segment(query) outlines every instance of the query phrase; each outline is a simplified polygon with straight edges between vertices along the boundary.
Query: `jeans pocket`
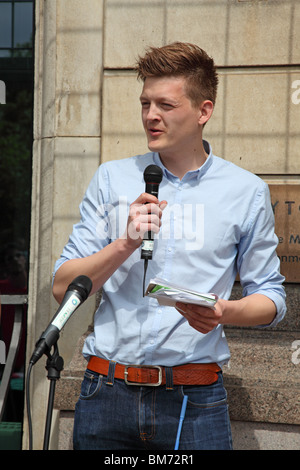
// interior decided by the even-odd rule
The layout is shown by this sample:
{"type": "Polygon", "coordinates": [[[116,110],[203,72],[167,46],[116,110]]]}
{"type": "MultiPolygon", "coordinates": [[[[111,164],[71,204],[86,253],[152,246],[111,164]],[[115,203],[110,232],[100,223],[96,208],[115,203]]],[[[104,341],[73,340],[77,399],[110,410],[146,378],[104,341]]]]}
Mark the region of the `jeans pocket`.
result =
{"type": "Polygon", "coordinates": [[[200,408],[212,408],[227,404],[227,393],[222,383],[217,382],[211,385],[205,386],[182,386],[181,393],[188,396],[188,404],[200,408]]]}
{"type": "Polygon", "coordinates": [[[103,376],[99,374],[87,370],[85,373],[84,378],[82,382],[81,388],[80,399],[84,400],[88,400],[94,398],[98,393],[100,389],[101,389],[103,376]]]}

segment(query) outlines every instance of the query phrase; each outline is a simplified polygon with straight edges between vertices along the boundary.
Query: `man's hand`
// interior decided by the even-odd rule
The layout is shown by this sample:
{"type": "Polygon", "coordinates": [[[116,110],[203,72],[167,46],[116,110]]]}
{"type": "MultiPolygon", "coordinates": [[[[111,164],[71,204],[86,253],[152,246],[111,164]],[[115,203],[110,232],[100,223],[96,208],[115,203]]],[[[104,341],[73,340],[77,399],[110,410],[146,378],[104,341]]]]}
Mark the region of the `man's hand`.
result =
{"type": "Polygon", "coordinates": [[[215,310],[197,305],[180,303],[176,303],[176,308],[187,320],[191,326],[201,333],[206,334],[214,329],[218,324],[227,325],[231,325],[248,327],[261,325],[268,326],[274,320],[276,313],[276,306],[272,300],[263,294],[253,294],[237,300],[229,300],[219,299],[215,305],[215,310]]]}
{"type": "Polygon", "coordinates": [[[143,193],[130,205],[126,231],[122,238],[126,238],[129,242],[137,247],[141,245],[145,233],[150,231],[156,234],[159,232],[161,225],[162,210],[166,207],[167,203],[166,201],[159,202],[155,196],[147,193],[143,193]]]}
{"type": "Polygon", "coordinates": [[[215,309],[204,307],[197,305],[192,304],[176,303],[176,309],[186,318],[189,323],[191,327],[204,334],[206,334],[213,330],[221,321],[223,314],[223,304],[224,300],[220,299],[215,305],[215,309]]]}

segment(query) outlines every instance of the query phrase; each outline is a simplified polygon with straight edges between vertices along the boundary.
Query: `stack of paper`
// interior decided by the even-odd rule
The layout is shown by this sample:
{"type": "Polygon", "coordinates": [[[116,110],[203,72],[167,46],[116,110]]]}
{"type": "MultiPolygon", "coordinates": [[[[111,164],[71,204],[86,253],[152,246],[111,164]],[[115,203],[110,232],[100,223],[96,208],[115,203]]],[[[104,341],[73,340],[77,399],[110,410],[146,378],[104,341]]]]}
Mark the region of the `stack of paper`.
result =
{"type": "Polygon", "coordinates": [[[156,298],[160,305],[175,306],[176,302],[179,302],[195,304],[215,309],[213,308],[218,299],[218,295],[211,293],[200,293],[169,283],[163,279],[156,278],[151,280],[146,291],[145,295],[151,297],[156,298]]]}

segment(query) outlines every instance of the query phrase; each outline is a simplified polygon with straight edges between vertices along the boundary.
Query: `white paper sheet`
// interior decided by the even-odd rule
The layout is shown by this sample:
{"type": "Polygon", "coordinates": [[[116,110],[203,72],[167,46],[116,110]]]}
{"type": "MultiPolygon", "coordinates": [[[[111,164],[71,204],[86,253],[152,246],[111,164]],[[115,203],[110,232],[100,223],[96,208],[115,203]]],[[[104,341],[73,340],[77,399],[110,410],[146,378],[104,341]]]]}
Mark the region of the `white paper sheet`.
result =
{"type": "Polygon", "coordinates": [[[218,299],[217,295],[213,293],[201,293],[184,288],[167,282],[165,279],[156,278],[151,280],[147,288],[145,295],[154,298],[156,298],[160,305],[175,306],[176,302],[179,302],[195,304],[207,307],[214,309],[214,306],[218,299]]]}

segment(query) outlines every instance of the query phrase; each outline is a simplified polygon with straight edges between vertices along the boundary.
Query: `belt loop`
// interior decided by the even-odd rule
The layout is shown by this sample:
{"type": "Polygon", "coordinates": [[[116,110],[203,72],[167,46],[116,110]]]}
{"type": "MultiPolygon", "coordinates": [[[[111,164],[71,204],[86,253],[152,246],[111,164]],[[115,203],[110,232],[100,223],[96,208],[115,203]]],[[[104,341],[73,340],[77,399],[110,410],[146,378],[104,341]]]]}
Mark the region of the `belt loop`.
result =
{"type": "Polygon", "coordinates": [[[173,390],[173,374],[172,367],[165,367],[166,383],[166,390],[173,390]]]}
{"type": "Polygon", "coordinates": [[[114,386],[114,379],[116,363],[115,361],[109,361],[109,369],[108,369],[106,385],[114,386]]]}

